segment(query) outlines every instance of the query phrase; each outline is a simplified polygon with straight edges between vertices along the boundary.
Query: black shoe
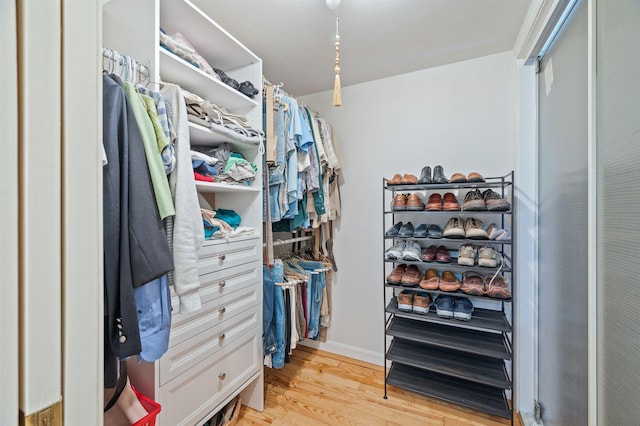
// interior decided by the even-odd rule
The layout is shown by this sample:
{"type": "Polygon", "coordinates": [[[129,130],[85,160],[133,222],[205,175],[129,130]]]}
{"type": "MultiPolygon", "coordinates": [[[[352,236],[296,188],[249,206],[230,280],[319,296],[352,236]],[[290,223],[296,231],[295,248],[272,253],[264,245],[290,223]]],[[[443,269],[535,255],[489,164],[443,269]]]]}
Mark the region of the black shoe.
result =
{"type": "Polygon", "coordinates": [[[414,234],[414,227],[412,223],[410,222],[405,223],[407,224],[402,225],[399,231],[398,232],[398,237],[402,237],[407,238],[412,237],[414,234]]]}
{"type": "Polygon", "coordinates": [[[385,234],[386,237],[395,237],[397,236],[399,231],[403,224],[402,222],[398,222],[386,231],[385,234]]]}
{"type": "Polygon", "coordinates": [[[426,238],[427,236],[427,225],[425,224],[419,224],[415,229],[413,235],[414,238],[426,238]]]}
{"type": "Polygon", "coordinates": [[[431,174],[431,168],[430,166],[426,166],[421,170],[421,175],[418,181],[419,184],[427,184],[432,183],[431,174]]]}
{"type": "Polygon", "coordinates": [[[443,167],[439,165],[438,165],[434,167],[433,172],[433,177],[431,183],[435,183],[439,184],[443,183],[447,183],[449,182],[445,175],[444,174],[443,167]]]}
{"type": "Polygon", "coordinates": [[[428,226],[427,233],[428,238],[439,239],[443,237],[443,232],[441,227],[437,225],[433,224],[432,224],[428,226]]]}

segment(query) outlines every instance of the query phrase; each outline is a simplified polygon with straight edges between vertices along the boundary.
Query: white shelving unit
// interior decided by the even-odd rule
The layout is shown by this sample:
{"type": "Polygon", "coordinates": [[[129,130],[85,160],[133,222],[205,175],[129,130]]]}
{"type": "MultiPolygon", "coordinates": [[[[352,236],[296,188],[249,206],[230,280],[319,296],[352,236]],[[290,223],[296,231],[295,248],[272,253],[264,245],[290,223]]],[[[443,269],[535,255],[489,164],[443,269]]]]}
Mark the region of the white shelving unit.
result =
{"type": "MultiPolygon", "coordinates": [[[[242,225],[255,228],[255,235],[230,240],[206,240],[198,261],[202,309],[188,314],[177,313],[178,299],[172,294],[173,315],[169,351],[156,363],[129,363],[129,375],[136,388],[162,405],[162,410],[157,419],[157,426],[202,425],[240,392],[242,403],[260,411],[264,409],[262,329],[262,171],[258,170],[252,186],[218,183],[196,182],[196,189],[213,208],[233,209],[242,217],[242,225]]],[[[253,100],[159,46],[160,28],[169,34],[181,33],[211,65],[240,82],[250,80],[256,88],[261,89],[263,61],[259,58],[189,0],[111,0],[103,5],[103,46],[130,56],[149,67],[151,84],[162,82],[176,83],[187,90],[233,113],[245,115],[252,128],[262,129],[261,92],[253,100]]],[[[234,141],[203,126],[189,122],[191,144],[212,147],[224,142],[232,143],[245,157],[262,169],[262,157],[258,144],[234,141]]]]}

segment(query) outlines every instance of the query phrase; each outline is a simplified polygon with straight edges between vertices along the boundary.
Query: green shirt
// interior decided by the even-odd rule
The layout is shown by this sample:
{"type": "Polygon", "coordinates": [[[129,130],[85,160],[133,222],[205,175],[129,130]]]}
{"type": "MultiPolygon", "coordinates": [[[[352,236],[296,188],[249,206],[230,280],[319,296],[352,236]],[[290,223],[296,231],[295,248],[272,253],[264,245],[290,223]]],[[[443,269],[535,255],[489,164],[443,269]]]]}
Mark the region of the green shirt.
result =
{"type": "Polygon", "coordinates": [[[127,81],[123,81],[123,86],[128,100],[130,104],[141,133],[150,174],[158,209],[161,219],[175,215],[175,210],[166,173],[165,172],[160,153],[158,150],[158,143],[152,122],[147,113],[147,110],[140,96],[131,83],[127,81]]]}

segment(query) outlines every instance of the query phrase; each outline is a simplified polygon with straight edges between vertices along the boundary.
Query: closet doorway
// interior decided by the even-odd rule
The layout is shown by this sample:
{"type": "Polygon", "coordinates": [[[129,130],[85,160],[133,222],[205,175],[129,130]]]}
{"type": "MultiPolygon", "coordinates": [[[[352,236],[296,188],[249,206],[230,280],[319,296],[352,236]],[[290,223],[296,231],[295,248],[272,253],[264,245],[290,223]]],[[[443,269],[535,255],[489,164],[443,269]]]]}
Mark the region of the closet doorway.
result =
{"type": "Polygon", "coordinates": [[[538,204],[538,396],[541,407],[542,420],[545,425],[588,425],[588,163],[588,66],[587,1],[579,1],[541,59],[538,77],[539,137],[538,204]]]}

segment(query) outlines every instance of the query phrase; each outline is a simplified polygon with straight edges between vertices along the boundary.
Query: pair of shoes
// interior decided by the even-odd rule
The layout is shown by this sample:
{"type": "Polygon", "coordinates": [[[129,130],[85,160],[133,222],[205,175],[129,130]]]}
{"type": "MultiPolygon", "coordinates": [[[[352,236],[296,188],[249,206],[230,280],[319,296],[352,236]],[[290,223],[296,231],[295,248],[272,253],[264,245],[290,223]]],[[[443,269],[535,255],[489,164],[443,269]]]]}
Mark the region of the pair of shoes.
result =
{"type": "Polygon", "coordinates": [[[481,227],[482,223],[480,220],[472,217],[465,219],[467,220],[457,217],[451,217],[447,223],[443,232],[443,236],[446,238],[458,238],[481,239],[488,239],[488,233],[481,227]]]}
{"type": "Polygon", "coordinates": [[[426,166],[421,170],[421,174],[419,180],[418,178],[418,183],[423,184],[437,184],[448,183],[449,181],[444,174],[443,167],[440,165],[436,165],[433,170],[433,176],[431,173],[431,166],[426,166]]]}
{"type": "Polygon", "coordinates": [[[413,265],[400,264],[386,277],[386,281],[388,284],[410,286],[417,286],[419,283],[421,278],[421,274],[417,266],[413,265]]]}
{"type": "Polygon", "coordinates": [[[420,197],[416,194],[396,194],[393,199],[391,206],[392,210],[397,211],[419,211],[424,210],[424,203],[420,197]]]}
{"type": "Polygon", "coordinates": [[[497,240],[501,241],[510,240],[511,238],[509,231],[498,227],[495,223],[491,223],[486,229],[487,234],[490,240],[497,240]]]}
{"type": "Polygon", "coordinates": [[[435,245],[434,245],[422,250],[420,258],[423,261],[427,262],[431,262],[435,261],[441,263],[451,263],[451,256],[448,249],[443,246],[439,246],[437,249],[435,245]]]}
{"type": "Polygon", "coordinates": [[[447,318],[453,318],[464,321],[470,321],[474,308],[472,302],[466,297],[454,297],[446,295],[439,295],[436,299],[434,303],[436,307],[436,313],[438,317],[447,318]]]}
{"type": "Polygon", "coordinates": [[[400,241],[394,245],[390,248],[386,250],[385,254],[387,260],[397,260],[418,261],[420,260],[421,248],[419,244],[414,241],[400,241]]]}
{"type": "Polygon", "coordinates": [[[469,211],[481,211],[485,210],[494,211],[506,211],[510,209],[510,203],[503,197],[502,197],[494,191],[490,189],[488,189],[481,193],[479,189],[477,189],[468,192],[465,196],[462,208],[462,210],[469,211]]]}
{"type": "Polygon", "coordinates": [[[429,293],[420,291],[416,292],[406,290],[402,290],[397,296],[398,309],[407,312],[413,312],[421,314],[428,314],[432,301],[429,293]]]}
{"type": "Polygon", "coordinates": [[[469,183],[480,182],[485,182],[484,177],[479,173],[475,172],[471,172],[466,176],[461,173],[454,173],[450,179],[450,183],[464,183],[471,182],[469,183]]]}
{"type": "Polygon", "coordinates": [[[478,266],[487,267],[496,267],[498,263],[502,261],[502,255],[499,253],[490,246],[486,244],[478,249],[474,244],[463,244],[458,251],[458,258],[457,263],[461,265],[470,266],[474,266],[477,260],[478,266]]]}
{"type": "Polygon", "coordinates": [[[419,286],[426,290],[436,290],[438,289],[442,291],[456,291],[461,287],[461,283],[453,273],[449,271],[443,271],[441,277],[435,269],[428,269],[420,281],[419,286]]]}
{"type": "Polygon", "coordinates": [[[468,295],[481,296],[485,295],[493,298],[506,299],[511,298],[511,294],[508,288],[508,283],[505,277],[497,273],[493,274],[488,274],[483,277],[480,273],[473,271],[464,272],[460,291],[468,295]]]}
{"type": "Polygon", "coordinates": [[[438,193],[431,194],[428,199],[427,205],[425,205],[425,210],[430,211],[460,211],[460,206],[454,194],[449,191],[442,196],[438,193]]]}
{"type": "Polygon", "coordinates": [[[415,184],[419,181],[415,175],[409,174],[399,175],[401,174],[395,174],[392,178],[387,181],[387,185],[404,185],[415,184]]]}

